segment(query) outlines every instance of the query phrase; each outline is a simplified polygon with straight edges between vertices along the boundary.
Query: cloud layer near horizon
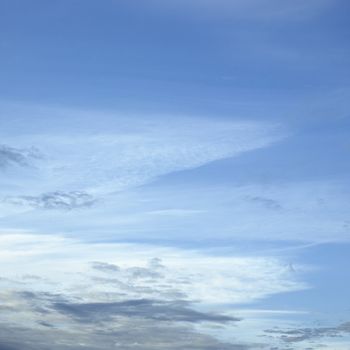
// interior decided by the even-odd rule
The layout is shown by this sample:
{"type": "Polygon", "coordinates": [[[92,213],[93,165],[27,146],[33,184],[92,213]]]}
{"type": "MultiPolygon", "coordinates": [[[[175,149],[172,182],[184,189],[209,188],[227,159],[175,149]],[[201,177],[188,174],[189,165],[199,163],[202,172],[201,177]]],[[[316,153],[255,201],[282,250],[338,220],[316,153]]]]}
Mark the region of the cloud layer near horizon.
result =
{"type": "Polygon", "coordinates": [[[232,257],[204,255],[195,251],[136,244],[99,243],[92,244],[59,236],[12,232],[0,236],[0,258],[1,311],[0,322],[2,326],[0,346],[7,346],[11,349],[28,348],[44,349],[53,341],[53,349],[68,347],[72,349],[83,344],[88,349],[109,349],[112,345],[128,349],[182,349],[246,349],[244,345],[221,342],[196,330],[195,324],[207,323],[223,327],[230,327],[240,320],[234,314],[234,309],[228,308],[225,313],[213,311],[221,304],[234,304],[251,302],[275,294],[308,288],[289,267],[286,263],[275,258],[261,257],[232,257]],[[21,344],[16,344],[15,338],[21,339],[21,344]],[[206,305],[211,305],[212,311],[208,311],[206,305]]]}

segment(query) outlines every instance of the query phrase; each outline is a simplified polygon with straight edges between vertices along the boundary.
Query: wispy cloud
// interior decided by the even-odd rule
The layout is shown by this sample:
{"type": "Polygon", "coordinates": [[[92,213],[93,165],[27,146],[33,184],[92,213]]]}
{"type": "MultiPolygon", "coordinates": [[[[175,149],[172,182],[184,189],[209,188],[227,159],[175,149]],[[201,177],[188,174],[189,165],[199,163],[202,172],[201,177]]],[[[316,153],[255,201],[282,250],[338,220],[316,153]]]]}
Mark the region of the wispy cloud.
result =
{"type": "Polygon", "coordinates": [[[34,148],[27,148],[29,149],[21,148],[17,148],[6,145],[0,145],[0,170],[8,168],[12,166],[26,167],[33,165],[33,161],[40,158],[40,153],[34,148]]]}
{"type": "Polygon", "coordinates": [[[283,329],[276,328],[274,329],[269,329],[265,331],[267,334],[274,335],[278,336],[281,340],[287,343],[294,343],[312,340],[322,338],[330,338],[335,337],[350,336],[350,322],[346,322],[334,327],[323,327],[305,328],[283,329]]]}
{"type": "Polygon", "coordinates": [[[89,207],[97,201],[92,196],[84,192],[78,191],[64,192],[60,191],[56,191],[42,194],[37,196],[13,196],[5,197],[4,202],[10,203],[16,205],[27,207],[31,207],[41,209],[55,209],[70,210],[78,208],[89,207]]]}
{"type": "Polygon", "coordinates": [[[275,258],[263,257],[225,257],[205,255],[195,251],[136,244],[100,243],[86,243],[53,235],[9,234],[0,236],[1,246],[2,277],[27,283],[28,279],[17,278],[14,276],[37,276],[42,278],[42,282],[36,284],[40,290],[52,291],[53,283],[60,283],[63,291],[67,289],[88,301],[93,294],[95,302],[99,294],[102,302],[108,293],[119,295],[123,300],[123,295],[132,298],[161,299],[170,300],[180,296],[189,301],[198,301],[208,303],[237,303],[253,301],[274,294],[307,288],[304,283],[296,279],[296,274],[291,272],[284,262],[275,258]],[[187,268],[191,261],[191,269],[187,268]],[[82,290],[81,285],[87,285],[82,290]]]}
{"type": "MultiPolygon", "coordinates": [[[[61,132],[55,124],[38,122],[37,130],[32,131],[24,118],[19,127],[22,132],[15,130],[2,135],[7,143],[15,144],[17,148],[2,147],[0,155],[3,165],[13,163],[24,165],[31,156],[25,149],[37,149],[45,155],[43,160],[32,173],[16,174],[14,179],[2,176],[2,180],[14,186],[7,186],[2,193],[19,198],[31,205],[41,207],[63,207],[66,202],[72,202],[71,197],[78,192],[99,196],[145,184],[163,175],[178,171],[195,168],[216,160],[238,155],[245,152],[264,147],[284,137],[285,133],[280,126],[256,122],[202,119],[190,117],[167,117],[163,118],[142,116],[126,118],[122,116],[95,112],[94,118],[100,122],[94,126],[94,134],[79,125],[84,125],[86,119],[91,120],[92,112],[46,109],[41,118],[46,119],[45,113],[57,115],[57,119],[66,124],[67,129],[61,132]]],[[[20,113],[35,113],[35,109],[29,109],[20,113]]]]}

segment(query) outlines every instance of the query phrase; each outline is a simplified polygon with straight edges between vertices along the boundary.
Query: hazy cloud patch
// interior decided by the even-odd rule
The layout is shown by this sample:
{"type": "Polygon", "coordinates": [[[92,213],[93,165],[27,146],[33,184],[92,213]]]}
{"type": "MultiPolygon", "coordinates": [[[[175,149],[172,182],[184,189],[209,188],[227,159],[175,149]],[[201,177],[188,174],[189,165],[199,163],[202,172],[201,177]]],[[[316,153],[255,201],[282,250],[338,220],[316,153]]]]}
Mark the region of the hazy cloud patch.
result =
{"type": "Polygon", "coordinates": [[[267,334],[276,335],[285,342],[289,343],[293,343],[310,340],[315,338],[330,337],[339,337],[343,336],[350,335],[350,322],[346,322],[334,327],[320,327],[310,328],[288,329],[284,330],[279,328],[266,330],[265,331],[267,334]]]}
{"type": "Polygon", "coordinates": [[[42,209],[72,210],[72,209],[88,207],[92,206],[96,201],[93,196],[85,192],[79,191],[66,192],[60,191],[51,192],[42,194],[38,196],[23,196],[7,197],[5,201],[12,204],[42,209]]]}
{"type": "Polygon", "coordinates": [[[41,157],[39,151],[33,147],[33,148],[24,149],[20,148],[16,148],[5,145],[0,145],[0,169],[4,169],[9,167],[14,166],[26,167],[32,165],[32,161],[41,157]]]}
{"type": "Polygon", "coordinates": [[[259,196],[253,196],[251,197],[247,197],[247,199],[251,202],[255,203],[262,206],[267,209],[275,210],[279,210],[282,209],[282,205],[277,201],[273,199],[268,198],[259,196]]]}
{"type": "MultiPolygon", "coordinates": [[[[58,189],[66,193],[77,190],[99,196],[126,190],[149,182],[160,176],[174,172],[198,167],[213,161],[235,156],[242,153],[265,147],[284,138],[287,132],[280,124],[263,123],[256,121],[200,118],[179,116],[174,117],[142,116],[125,117],[114,113],[107,114],[100,111],[90,112],[84,111],[46,108],[42,120],[38,118],[35,132],[25,118],[12,135],[6,134],[7,143],[14,143],[20,146],[30,144],[45,152],[45,162],[41,163],[31,180],[31,187],[37,193],[45,193],[49,194],[58,189]],[[51,123],[41,123],[47,119],[47,115],[55,115],[51,123]],[[86,128],[86,119],[92,120],[86,128]]],[[[1,155],[3,165],[15,163],[22,165],[27,164],[33,152],[3,146],[1,155]]],[[[28,195],[28,178],[20,178],[25,184],[21,187],[21,182],[16,182],[18,189],[9,195],[28,195]]],[[[43,114],[43,110],[26,109],[26,113],[43,114]]],[[[38,205],[35,197],[26,199],[38,205]]]]}
{"type": "Polygon", "coordinates": [[[121,271],[120,270],[119,266],[113,264],[102,262],[92,262],[91,265],[93,269],[100,271],[109,273],[113,272],[113,273],[117,272],[121,271]]]}

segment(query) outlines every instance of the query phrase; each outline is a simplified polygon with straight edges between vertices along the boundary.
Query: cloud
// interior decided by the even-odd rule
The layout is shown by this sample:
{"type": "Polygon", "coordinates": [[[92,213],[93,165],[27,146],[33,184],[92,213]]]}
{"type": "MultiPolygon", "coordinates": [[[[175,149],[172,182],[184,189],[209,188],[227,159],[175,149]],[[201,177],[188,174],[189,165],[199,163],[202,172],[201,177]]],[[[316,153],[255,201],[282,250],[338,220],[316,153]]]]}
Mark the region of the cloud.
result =
{"type": "Polygon", "coordinates": [[[0,169],[5,169],[13,166],[26,167],[32,165],[32,161],[40,158],[39,151],[34,148],[25,149],[20,148],[16,148],[5,145],[0,145],[0,169]]]}
{"type": "Polygon", "coordinates": [[[25,349],[34,350],[44,350],[49,348],[51,350],[76,350],[80,349],[93,350],[109,350],[114,348],[126,350],[153,350],[157,349],[168,350],[181,350],[185,349],[192,350],[247,350],[249,347],[245,345],[224,343],[208,335],[199,333],[188,327],[170,325],[165,323],[160,324],[156,322],[148,320],[123,318],[118,324],[108,327],[104,324],[100,326],[94,325],[94,329],[85,324],[84,326],[74,323],[69,323],[70,329],[54,328],[39,324],[35,327],[27,329],[12,327],[7,324],[0,324],[0,350],[21,350],[25,349]]]}
{"type": "Polygon", "coordinates": [[[43,109],[28,108],[15,113],[37,114],[34,131],[32,127],[32,117],[22,117],[20,125],[12,125],[9,121],[7,126],[10,130],[3,136],[7,143],[15,143],[19,149],[3,148],[3,153],[6,157],[6,163],[13,161],[24,165],[30,155],[25,155],[18,150],[27,149],[40,149],[43,153],[43,161],[38,164],[33,172],[22,176],[16,173],[16,178],[6,178],[0,179],[13,186],[5,186],[2,192],[8,196],[21,198],[31,205],[42,207],[55,206],[56,199],[59,207],[76,200],[73,193],[83,193],[98,197],[132,188],[152,181],[158,177],[177,171],[195,168],[216,160],[234,156],[249,151],[270,145],[285,136],[285,131],[278,125],[252,121],[220,119],[212,120],[207,118],[156,116],[133,116],[127,118],[113,113],[87,112],[77,110],[43,109]],[[47,119],[50,114],[50,123],[42,122],[47,119]]]}
{"type": "Polygon", "coordinates": [[[74,349],[80,344],[88,349],[110,349],[116,346],[123,349],[247,349],[247,346],[221,340],[215,329],[224,329],[228,332],[240,322],[231,305],[259,300],[270,295],[305,288],[305,284],[296,279],[296,274],[291,274],[283,261],[266,257],[243,257],[212,256],[192,250],[139,244],[101,243],[91,243],[55,235],[37,235],[13,233],[0,235],[0,294],[2,304],[0,316],[0,338],[3,344],[7,343],[16,348],[45,349],[50,343],[50,349],[74,349]],[[207,324],[212,325],[211,332],[197,328],[207,324]],[[19,344],[14,344],[13,339],[21,340],[19,344]]]}
{"type": "Polygon", "coordinates": [[[97,270],[109,273],[112,272],[119,272],[120,270],[120,268],[116,265],[103,262],[93,262],[92,264],[92,268],[97,270]]]}
{"type": "Polygon", "coordinates": [[[281,204],[277,201],[269,198],[257,196],[252,196],[254,197],[247,197],[247,200],[251,201],[251,202],[259,204],[268,209],[277,210],[283,209],[282,208],[281,204]]]}
{"type": "MultiPolygon", "coordinates": [[[[74,302],[69,300],[70,298],[69,294],[64,295],[47,292],[41,292],[21,291],[15,293],[21,300],[26,302],[29,307],[35,312],[41,315],[49,314],[55,311],[68,316],[77,322],[90,323],[108,322],[121,317],[130,317],[154,320],[165,322],[187,322],[192,323],[205,322],[224,323],[241,321],[239,318],[210,312],[203,312],[197,311],[192,308],[190,303],[182,300],[173,300],[169,301],[150,299],[127,299],[122,301],[102,302],[74,302]]],[[[2,298],[7,299],[6,296],[2,298]]]]}
{"type": "Polygon", "coordinates": [[[189,304],[179,301],[168,302],[153,300],[128,300],[121,302],[99,303],[80,303],[68,301],[69,295],[64,296],[50,293],[36,293],[25,291],[18,293],[1,294],[1,300],[18,306],[10,312],[0,315],[0,348],[7,346],[17,349],[77,349],[82,349],[108,350],[113,348],[128,349],[167,349],[171,350],[190,349],[205,349],[212,350],[217,349],[238,350],[249,349],[244,345],[225,343],[201,332],[196,331],[192,325],[201,322],[208,322],[222,324],[239,321],[236,318],[217,314],[200,312],[191,309],[189,304]]]}
{"type": "Polygon", "coordinates": [[[234,317],[208,313],[199,312],[188,308],[188,303],[178,301],[168,302],[154,300],[140,299],[119,302],[99,303],[79,303],[57,302],[52,305],[55,310],[73,317],[84,322],[92,322],[108,320],[114,317],[122,316],[127,317],[140,317],[145,319],[149,319],[157,321],[186,322],[195,323],[204,321],[222,323],[236,321],[240,320],[234,317]]]}
{"type": "Polygon", "coordinates": [[[27,206],[40,209],[47,209],[70,210],[80,208],[89,207],[93,205],[96,201],[92,196],[85,192],[78,191],[66,192],[56,191],[42,194],[38,196],[14,196],[6,197],[4,201],[11,204],[23,206],[27,206]]]}
{"type": "Polygon", "coordinates": [[[12,346],[10,342],[10,344],[6,344],[6,342],[2,341],[0,341],[0,350],[15,350],[19,349],[17,347],[17,345],[13,345],[12,343],[12,346]]]}
{"type": "MultiPolygon", "coordinates": [[[[109,301],[108,295],[120,295],[121,301],[125,298],[130,299],[142,299],[171,300],[180,296],[188,301],[198,301],[206,303],[234,303],[251,302],[278,293],[288,292],[308,288],[303,282],[298,280],[299,273],[292,272],[286,263],[277,258],[246,256],[213,256],[195,251],[166,247],[139,244],[101,243],[88,243],[75,239],[70,239],[55,235],[47,235],[17,234],[0,235],[0,262],[2,267],[0,275],[7,279],[29,284],[32,288],[47,291],[57,290],[57,284],[61,286],[58,290],[68,288],[71,294],[86,298],[86,302],[97,301],[96,297],[101,296],[99,302],[109,301]],[[29,275],[38,276],[43,279],[34,284],[25,277],[29,275]]],[[[298,267],[297,271],[303,272],[303,267],[298,267]]]]}
{"type": "MultiPolygon", "coordinates": [[[[67,192],[68,197],[53,196],[47,204],[40,196],[30,199],[31,205],[54,208],[60,210],[34,210],[22,196],[8,196],[5,201],[0,201],[0,215],[3,227],[30,227],[50,233],[74,231],[78,235],[95,240],[98,231],[98,239],[105,240],[136,241],[148,242],[157,241],[180,244],[195,242],[209,243],[214,239],[220,245],[224,242],[243,239],[315,242],[349,241],[348,213],[350,209],[348,187],[345,181],[315,180],[271,183],[265,186],[250,180],[243,184],[233,178],[227,183],[213,179],[210,175],[214,166],[209,166],[159,180],[153,184],[123,190],[103,197],[80,191],[67,192]],[[13,200],[18,204],[10,204],[13,200]]],[[[233,159],[229,164],[235,164],[233,159]]],[[[232,178],[235,171],[233,167],[232,178]]],[[[222,166],[226,167],[227,161],[222,166]]]]}
{"type": "Polygon", "coordinates": [[[264,330],[268,334],[277,335],[282,340],[287,343],[294,343],[311,340],[316,338],[339,337],[343,336],[350,335],[350,322],[346,322],[334,327],[322,327],[306,328],[286,329],[286,330],[275,328],[277,329],[264,330]]]}

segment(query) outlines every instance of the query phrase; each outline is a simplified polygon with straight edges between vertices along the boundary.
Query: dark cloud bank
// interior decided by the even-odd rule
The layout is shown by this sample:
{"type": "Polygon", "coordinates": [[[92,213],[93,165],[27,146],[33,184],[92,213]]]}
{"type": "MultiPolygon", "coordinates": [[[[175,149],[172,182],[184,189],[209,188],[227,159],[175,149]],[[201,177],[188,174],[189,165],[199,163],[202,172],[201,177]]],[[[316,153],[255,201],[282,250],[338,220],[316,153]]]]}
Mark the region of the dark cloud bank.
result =
{"type": "Polygon", "coordinates": [[[13,324],[0,323],[0,350],[75,350],[79,349],[90,350],[131,349],[156,350],[154,349],[175,350],[185,349],[192,350],[244,350],[249,348],[245,345],[224,343],[212,337],[195,331],[191,325],[203,322],[210,322],[217,325],[221,325],[231,322],[237,322],[237,318],[216,314],[196,311],[191,308],[189,303],[182,301],[176,301],[170,302],[157,300],[141,299],[109,302],[86,303],[67,300],[64,296],[47,293],[21,292],[16,295],[22,300],[21,305],[29,305],[30,309],[33,314],[34,324],[29,322],[25,327],[13,324]]]}
{"type": "Polygon", "coordinates": [[[200,312],[190,309],[188,303],[181,301],[171,302],[167,302],[155,300],[140,299],[132,300],[119,302],[101,303],[75,303],[59,302],[53,304],[53,308],[57,311],[70,316],[81,322],[90,322],[107,321],[114,317],[120,316],[127,317],[138,317],[157,321],[184,322],[188,322],[195,323],[204,321],[222,323],[233,321],[240,321],[237,318],[221,315],[200,312]]]}

